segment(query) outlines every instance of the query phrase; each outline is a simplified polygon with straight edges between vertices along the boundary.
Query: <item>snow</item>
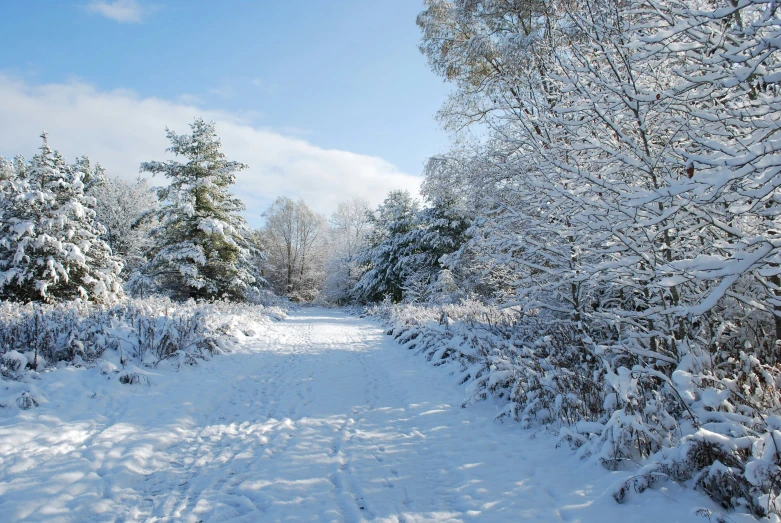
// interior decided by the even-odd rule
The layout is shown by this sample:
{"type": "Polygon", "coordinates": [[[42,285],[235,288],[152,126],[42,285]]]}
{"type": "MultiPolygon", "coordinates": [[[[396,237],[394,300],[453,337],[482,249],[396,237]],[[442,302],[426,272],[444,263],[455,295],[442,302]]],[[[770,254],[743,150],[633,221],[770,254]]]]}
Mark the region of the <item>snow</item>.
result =
{"type": "MultiPolygon", "coordinates": [[[[558,438],[544,431],[523,430],[519,424],[494,422],[500,404],[487,401],[462,409],[466,388],[441,368],[431,366],[384,335],[378,323],[337,310],[312,308],[292,313],[287,321],[265,325],[256,332],[239,333],[235,350],[193,367],[143,368],[153,385],[123,385],[117,381],[117,364],[107,360],[91,368],[67,367],[41,374],[33,392],[49,399],[31,410],[0,409],[0,521],[365,521],[704,521],[693,513],[700,506],[719,514],[714,504],[702,495],[671,483],[631,497],[621,506],[613,501],[611,486],[630,477],[632,472],[610,472],[590,462],[579,461],[570,450],[555,447],[558,438]]],[[[730,514],[731,521],[751,521],[746,517],[730,514]]]]}
{"type": "Polygon", "coordinates": [[[28,363],[28,359],[24,355],[19,352],[15,350],[11,350],[2,354],[2,360],[14,371],[18,370],[25,367],[28,363]]]}

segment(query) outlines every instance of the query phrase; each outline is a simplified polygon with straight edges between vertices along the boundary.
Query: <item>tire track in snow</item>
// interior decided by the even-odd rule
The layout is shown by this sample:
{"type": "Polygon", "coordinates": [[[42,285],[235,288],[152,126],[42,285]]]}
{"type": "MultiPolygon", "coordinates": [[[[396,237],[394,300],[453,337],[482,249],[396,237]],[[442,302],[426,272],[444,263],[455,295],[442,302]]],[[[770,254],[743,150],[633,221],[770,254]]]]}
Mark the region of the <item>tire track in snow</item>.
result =
{"type": "Polygon", "coordinates": [[[283,405],[287,388],[299,369],[294,358],[284,363],[278,363],[262,370],[267,377],[263,379],[260,375],[232,376],[221,373],[216,377],[218,382],[231,384],[230,388],[211,401],[213,406],[207,416],[198,423],[200,429],[168,449],[165,453],[172,469],[179,470],[175,480],[165,474],[155,473],[149,479],[160,476],[149,483],[144,498],[149,506],[145,511],[152,521],[174,521],[192,515],[204,495],[222,494],[229,496],[230,504],[238,516],[263,510],[246,497],[230,495],[234,488],[242,481],[249,457],[256,459],[272,459],[290,446],[294,431],[291,419],[278,413],[288,409],[283,405]],[[247,421],[237,424],[229,419],[231,412],[236,418],[244,408],[257,423],[247,421]],[[207,477],[201,473],[207,464],[219,464],[207,477]],[[258,458],[254,451],[261,447],[265,452],[258,458]],[[246,457],[237,461],[237,455],[246,457]]]}
{"type": "Polygon", "coordinates": [[[177,444],[170,463],[184,463],[183,480],[167,493],[162,502],[156,500],[154,494],[162,491],[167,482],[163,480],[149,490],[152,500],[151,514],[158,521],[167,521],[166,514],[172,514],[175,519],[194,514],[201,499],[221,495],[233,501],[230,505],[239,517],[253,512],[262,512],[265,507],[257,505],[244,496],[235,496],[235,488],[252,475],[246,459],[236,462],[236,456],[253,456],[259,461],[278,459],[285,456],[289,449],[297,443],[296,421],[300,407],[312,401],[306,395],[312,391],[302,378],[301,355],[311,343],[313,326],[309,323],[301,329],[297,329],[289,343],[289,353],[286,358],[260,370],[267,377],[263,378],[256,375],[250,377],[240,376],[235,381],[233,376],[219,375],[219,381],[231,384],[231,390],[219,400],[213,414],[202,422],[203,427],[192,437],[177,444]],[[233,424],[228,426],[229,432],[236,432],[230,440],[242,439],[243,444],[221,443],[222,431],[214,432],[213,427],[222,427],[229,420],[227,415],[220,413],[219,404],[228,405],[236,417],[243,408],[262,424],[260,428],[245,421],[234,430],[233,424]],[[198,473],[207,462],[219,463],[221,468],[206,479],[200,479],[198,473]],[[249,437],[250,429],[260,432],[257,441],[249,437]],[[251,450],[257,450],[258,446],[264,448],[259,457],[251,450]]]}

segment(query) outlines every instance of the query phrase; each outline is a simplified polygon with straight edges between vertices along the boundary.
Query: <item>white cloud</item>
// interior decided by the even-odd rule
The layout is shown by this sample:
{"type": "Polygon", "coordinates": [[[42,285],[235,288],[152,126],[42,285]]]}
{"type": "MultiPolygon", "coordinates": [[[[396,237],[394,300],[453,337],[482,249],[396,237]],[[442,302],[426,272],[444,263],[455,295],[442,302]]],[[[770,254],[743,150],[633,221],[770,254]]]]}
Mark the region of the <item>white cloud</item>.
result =
{"type": "Polygon", "coordinates": [[[95,0],[86,6],[89,11],[94,12],[121,23],[141,23],[145,11],[136,0],[119,0],[109,1],[95,0]]]}
{"type": "Polygon", "coordinates": [[[209,92],[218,96],[221,98],[228,99],[232,98],[236,96],[236,91],[231,85],[224,84],[207,90],[210,91],[209,92]]]}
{"type": "MultiPolygon", "coordinates": [[[[140,162],[167,158],[166,126],[179,133],[189,132],[188,124],[198,115],[215,122],[228,158],[248,164],[250,168],[239,173],[234,191],[247,203],[247,217],[254,226],[261,222],[260,215],[277,196],[302,197],[315,211],[328,215],[340,201],[358,196],[366,198],[375,205],[382,201],[390,189],[406,189],[417,194],[420,178],[404,173],[384,159],[344,151],[323,149],[300,138],[285,136],[274,131],[255,127],[228,113],[200,108],[193,104],[141,97],[127,90],[100,91],[85,83],[73,82],[65,84],[34,85],[0,74],[0,155],[11,156],[20,153],[31,156],[40,144],[39,134],[45,129],[49,134],[50,144],[61,151],[69,161],[84,154],[104,165],[110,173],[128,179],[136,178],[140,162]]],[[[164,179],[154,178],[153,183],[163,185],[164,179]]]]}

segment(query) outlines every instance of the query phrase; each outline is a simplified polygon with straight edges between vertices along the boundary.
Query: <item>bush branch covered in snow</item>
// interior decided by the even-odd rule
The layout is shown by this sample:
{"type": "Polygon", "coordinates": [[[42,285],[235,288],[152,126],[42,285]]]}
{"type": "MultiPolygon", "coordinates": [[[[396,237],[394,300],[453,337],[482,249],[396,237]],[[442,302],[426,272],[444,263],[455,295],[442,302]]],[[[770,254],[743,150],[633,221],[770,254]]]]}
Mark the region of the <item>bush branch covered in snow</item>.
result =
{"type": "Polygon", "coordinates": [[[765,364],[740,347],[715,354],[705,350],[694,350],[676,366],[671,377],[644,364],[642,358],[609,359],[584,345],[576,329],[547,329],[543,318],[473,301],[452,305],[391,304],[387,301],[366,310],[383,319],[390,335],[406,348],[421,354],[435,365],[453,364],[462,382],[469,384],[466,404],[491,398],[501,401],[499,416],[518,420],[526,426],[543,428],[557,434],[560,441],[578,449],[577,454],[613,469],[640,468],[628,481],[615,486],[614,497],[620,502],[633,492],[640,492],[663,480],[687,484],[706,493],[726,508],[738,506],[758,515],[775,513],[781,478],[778,462],[781,442],[781,416],[776,414],[781,401],[777,385],[780,376],[777,367],[765,364]]]}

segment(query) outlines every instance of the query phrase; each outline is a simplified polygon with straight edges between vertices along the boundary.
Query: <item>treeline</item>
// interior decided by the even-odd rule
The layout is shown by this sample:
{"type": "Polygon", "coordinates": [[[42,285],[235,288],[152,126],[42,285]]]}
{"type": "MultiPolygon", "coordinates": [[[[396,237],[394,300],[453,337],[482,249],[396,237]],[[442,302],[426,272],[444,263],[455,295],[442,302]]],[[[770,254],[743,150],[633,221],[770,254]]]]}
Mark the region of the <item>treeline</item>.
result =
{"type": "Polygon", "coordinates": [[[0,299],[25,302],[36,301],[50,303],[77,299],[101,303],[114,303],[127,292],[138,295],[163,294],[176,299],[251,299],[263,282],[256,261],[258,252],[241,212],[245,205],[228,191],[235,180],[235,173],[246,166],[226,159],[212,125],[198,118],[191,126],[192,134],[180,136],[169,130],[170,151],[187,161],[148,162],[141,165],[142,171],[165,175],[169,184],[152,192],[141,178],[132,184],[108,177],[100,165],[93,166],[86,157],[68,165],[60,153],[50,147],[46,133],[39,153],[29,161],[17,156],[12,163],[0,157],[0,299]]]}
{"type": "Polygon", "coordinates": [[[359,198],[341,203],[328,219],[316,214],[302,201],[295,202],[287,198],[279,198],[265,214],[266,226],[256,232],[259,247],[266,257],[262,264],[265,278],[277,294],[299,301],[318,301],[331,304],[366,303],[388,299],[395,301],[453,301],[461,297],[449,272],[440,262],[440,258],[455,251],[464,243],[469,222],[452,200],[429,201],[431,205],[424,207],[406,191],[392,191],[377,209],[371,210],[366,201],[359,198]]]}
{"type": "Polygon", "coordinates": [[[440,255],[441,246],[430,237],[417,237],[418,232],[440,220],[441,208],[423,209],[405,192],[395,192],[373,213],[365,200],[358,198],[340,203],[328,219],[314,212],[304,201],[281,197],[263,213],[266,225],[253,231],[242,216],[245,206],[231,191],[237,173],[247,166],[225,158],[213,124],[197,119],[191,126],[191,134],[167,133],[176,160],[144,162],[140,171],[163,176],[168,184],[153,190],[142,177],[132,182],[109,176],[101,166],[83,157],[70,164],[51,146],[45,133],[40,151],[29,161],[19,155],[11,161],[0,157],[0,299],[10,301],[55,303],[79,300],[110,305],[126,295],[140,297],[163,295],[177,301],[200,300],[263,301],[263,296],[270,293],[299,302],[345,303],[373,301],[389,294],[401,300],[403,290],[427,296],[428,273],[440,255]],[[398,275],[383,266],[424,250],[413,272],[409,263],[398,275]],[[375,253],[404,230],[406,247],[389,246],[387,260],[375,253]]]}

